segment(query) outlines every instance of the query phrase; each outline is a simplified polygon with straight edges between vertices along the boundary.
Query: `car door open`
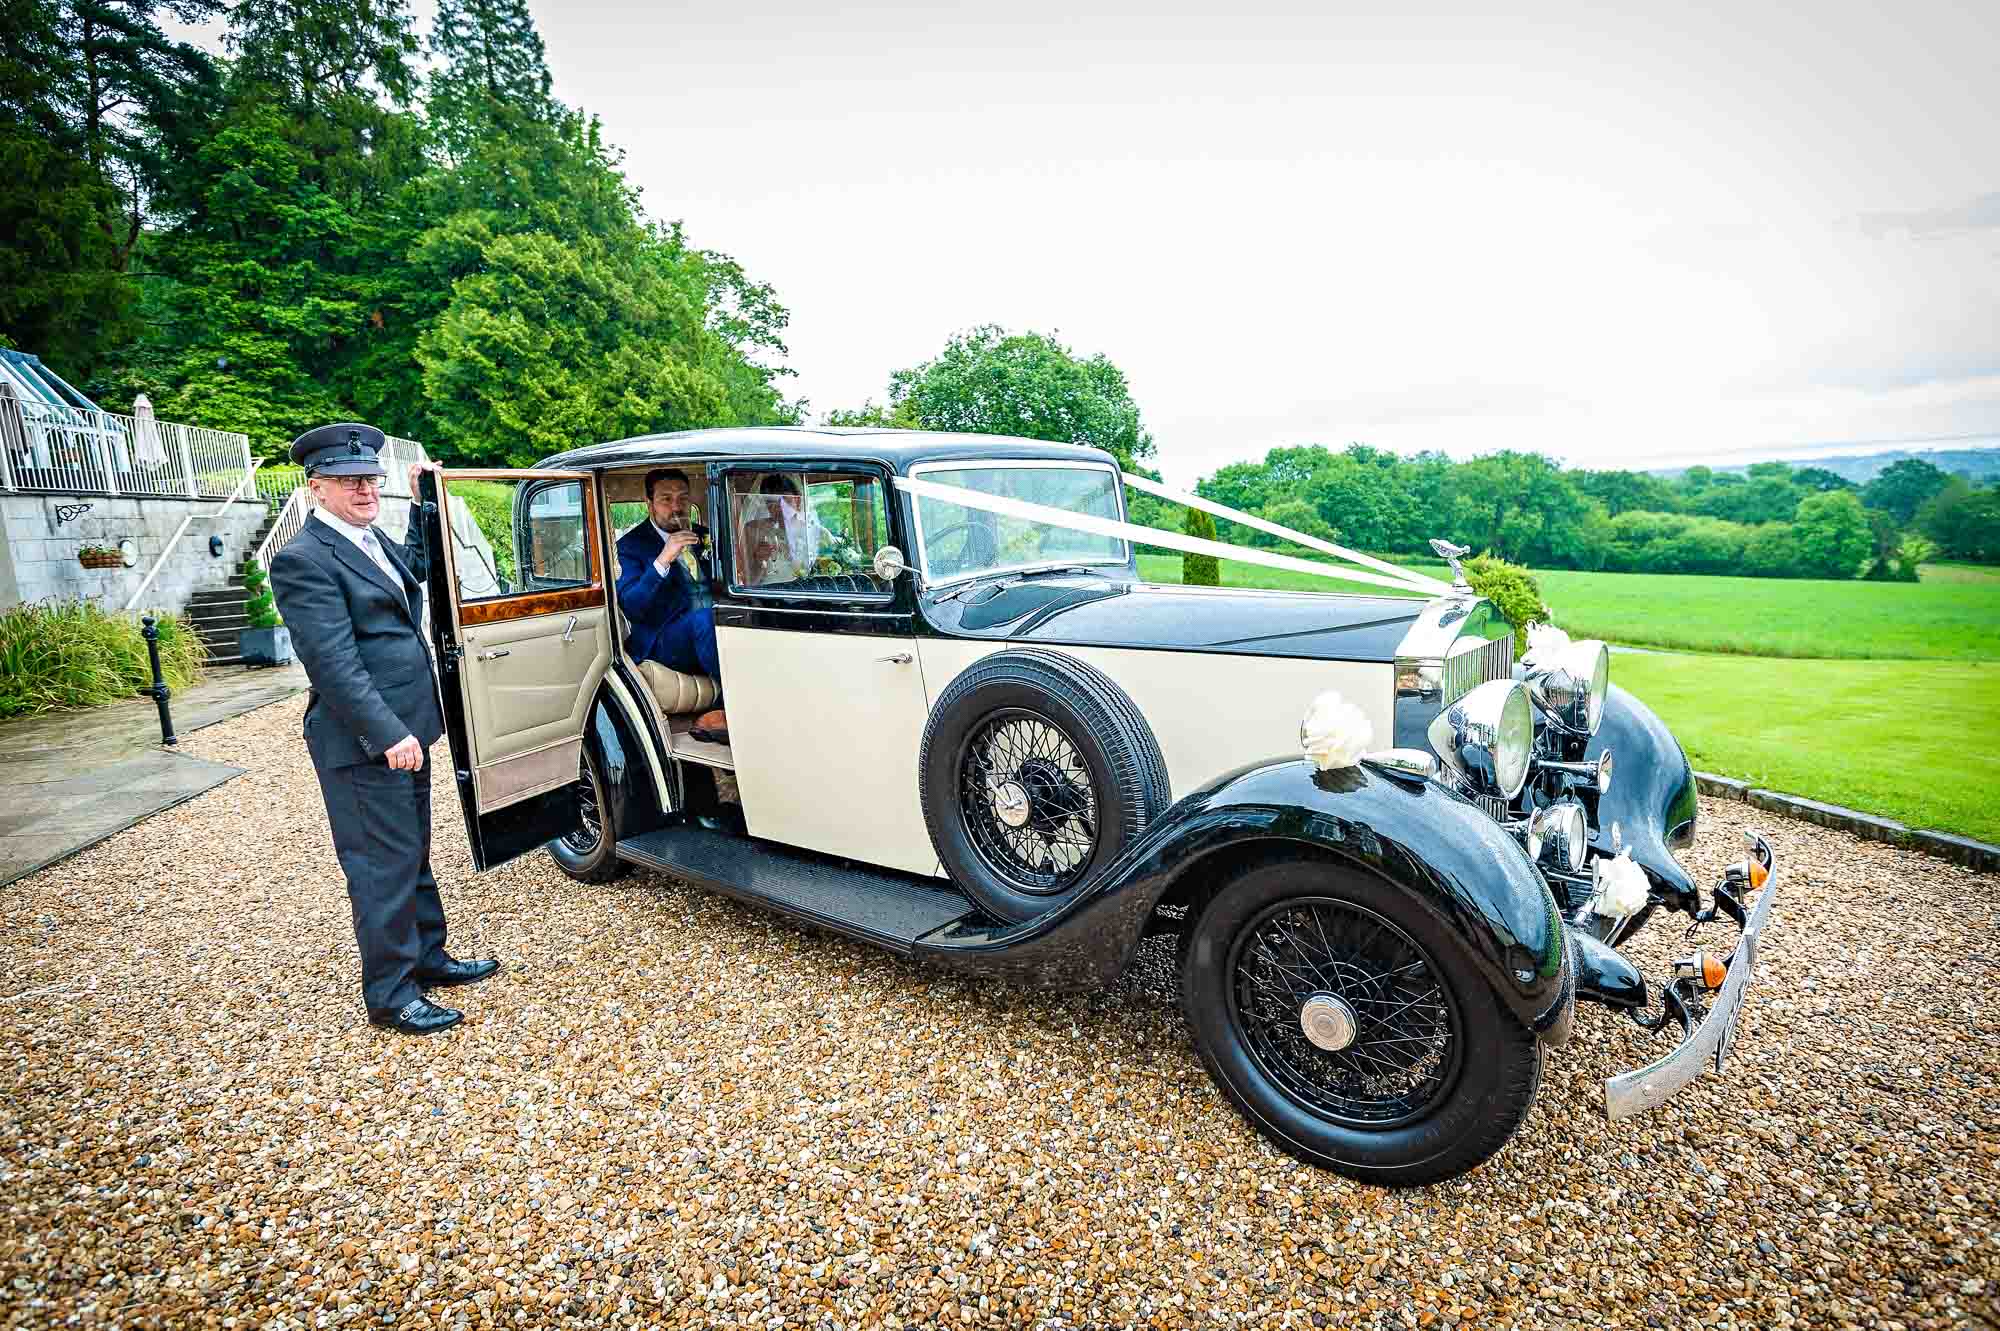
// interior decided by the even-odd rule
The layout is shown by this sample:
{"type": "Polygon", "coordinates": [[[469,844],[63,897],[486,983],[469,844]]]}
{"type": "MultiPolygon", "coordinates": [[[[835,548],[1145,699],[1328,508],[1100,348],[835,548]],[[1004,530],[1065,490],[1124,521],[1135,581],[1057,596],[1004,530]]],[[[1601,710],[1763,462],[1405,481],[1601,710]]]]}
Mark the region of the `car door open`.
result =
{"type": "Polygon", "coordinates": [[[594,478],[587,473],[544,471],[448,471],[424,476],[422,498],[434,640],[447,733],[475,869],[489,869],[571,831],[577,823],[576,786],[589,707],[612,657],[612,631],[594,478]]]}

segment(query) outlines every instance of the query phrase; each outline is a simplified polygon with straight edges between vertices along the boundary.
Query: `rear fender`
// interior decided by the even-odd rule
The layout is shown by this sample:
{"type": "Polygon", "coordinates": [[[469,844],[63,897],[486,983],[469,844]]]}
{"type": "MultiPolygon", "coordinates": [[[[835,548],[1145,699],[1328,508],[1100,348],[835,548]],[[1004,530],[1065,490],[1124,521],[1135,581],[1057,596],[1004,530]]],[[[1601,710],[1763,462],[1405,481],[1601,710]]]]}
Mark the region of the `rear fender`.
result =
{"type": "Polygon", "coordinates": [[[1212,881],[1246,853],[1298,852],[1326,857],[1420,901],[1464,938],[1493,989],[1523,1022],[1554,1041],[1566,1037],[1573,1003],[1571,965],[1560,914],[1545,882],[1514,839],[1475,806],[1436,784],[1395,780],[1365,767],[1320,772],[1302,758],[1261,763],[1220,779],[1174,805],[1100,881],[1047,915],[1010,927],[961,922],[918,941],[917,953],[957,968],[1063,988],[1101,987],[1115,980],[1129,962],[1155,908],[1171,894],[1205,902],[1212,881]]]}
{"type": "Polygon", "coordinates": [[[606,787],[604,796],[612,825],[622,839],[661,827],[665,821],[648,755],[649,745],[645,742],[638,722],[628,715],[619,698],[606,686],[600,685],[583,738],[586,746],[598,762],[606,787]]]}

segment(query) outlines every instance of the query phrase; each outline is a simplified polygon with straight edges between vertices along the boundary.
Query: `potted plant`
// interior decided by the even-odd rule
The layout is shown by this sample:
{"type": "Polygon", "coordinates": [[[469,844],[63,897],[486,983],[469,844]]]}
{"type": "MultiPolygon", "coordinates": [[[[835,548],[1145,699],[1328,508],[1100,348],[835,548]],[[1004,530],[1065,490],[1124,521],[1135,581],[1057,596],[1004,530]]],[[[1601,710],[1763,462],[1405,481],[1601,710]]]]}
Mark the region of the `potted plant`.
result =
{"type": "Polygon", "coordinates": [[[79,561],[83,567],[100,569],[124,567],[123,552],[117,548],[86,543],[80,546],[78,552],[79,561]]]}
{"type": "Polygon", "coordinates": [[[256,558],[246,555],[243,565],[244,586],[248,597],[245,608],[249,624],[239,633],[239,654],[247,665],[283,665],[293,659],[289,634],[276,610],[267,575],[256,558]]]}

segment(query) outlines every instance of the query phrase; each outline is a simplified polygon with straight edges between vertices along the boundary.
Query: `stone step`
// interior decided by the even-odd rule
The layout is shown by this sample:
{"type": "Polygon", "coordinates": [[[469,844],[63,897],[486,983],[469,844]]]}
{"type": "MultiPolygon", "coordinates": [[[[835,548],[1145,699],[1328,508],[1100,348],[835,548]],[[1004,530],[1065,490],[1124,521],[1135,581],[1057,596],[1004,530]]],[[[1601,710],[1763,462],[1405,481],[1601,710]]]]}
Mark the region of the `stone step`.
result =
{"type": "Polygon", "coordinates": [[[212,653],[205,657],[205,665],[212,667],[217,667],[238,665],[243,663],[244,659],[241,655],[236,653],[232,644],[229,655],[220,655],[212,653]]]}
{"type": "Polygon", "coordinates": [[[247,593],[241,588],[203,588],[191,594],[189,601],[190,606],[212,603],[240,603],[247,599],[247,593]]]}
{"type": "Polygon", "coordinates": [[[198,631],[246,626],[249,618],[246,612],[239,610],[188,616],[190,624],[198,631]]]}

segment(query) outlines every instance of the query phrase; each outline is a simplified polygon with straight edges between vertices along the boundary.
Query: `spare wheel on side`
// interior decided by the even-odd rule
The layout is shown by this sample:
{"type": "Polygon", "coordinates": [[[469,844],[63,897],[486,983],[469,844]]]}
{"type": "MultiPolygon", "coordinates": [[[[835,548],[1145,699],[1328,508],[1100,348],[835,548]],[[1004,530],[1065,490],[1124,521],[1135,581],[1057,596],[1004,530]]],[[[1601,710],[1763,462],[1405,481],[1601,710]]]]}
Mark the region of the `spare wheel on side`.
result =
{"type": "Polygon", "coordinates": [[[920,758],[920,796],[931,839],[948,874],[983,908],[1001,920],[1018,923],[1044,913],[1081,891],[1135,841],[1171,800],[1167,771],[1156,739],[1131,699],[1101,671],[1077,659],[1042,649],[1012,648],[984,657],[957,677],[941,695],[925,729],[920,758]]]}

